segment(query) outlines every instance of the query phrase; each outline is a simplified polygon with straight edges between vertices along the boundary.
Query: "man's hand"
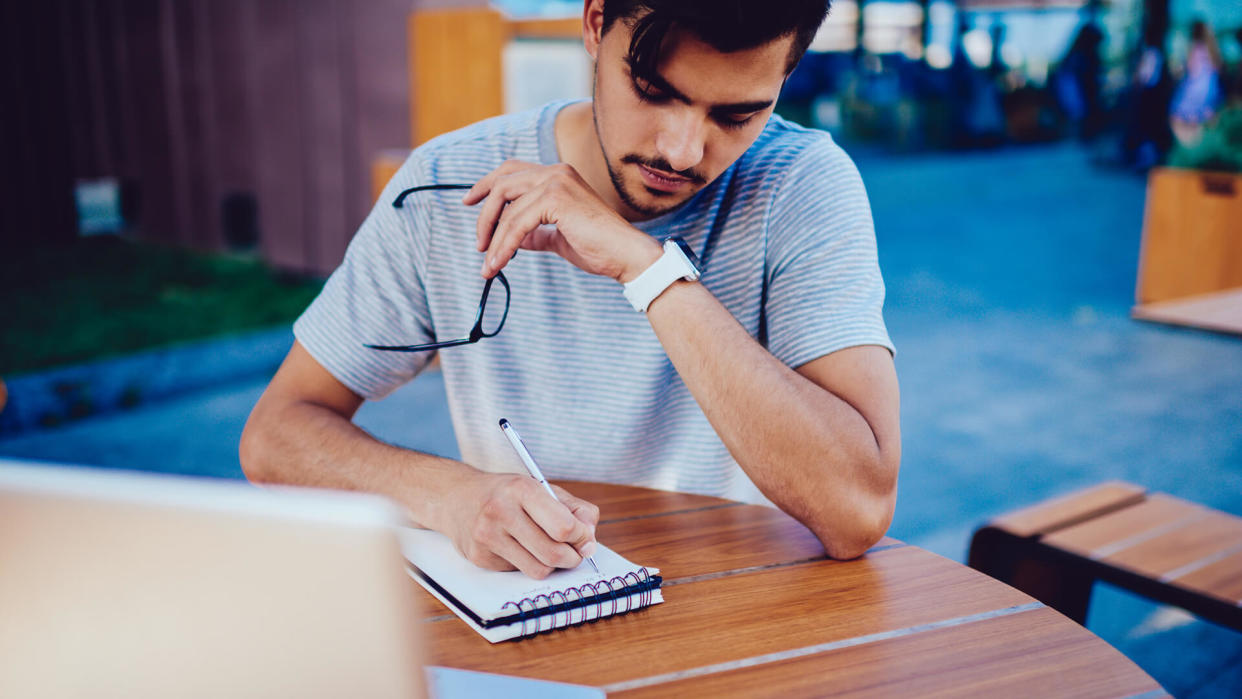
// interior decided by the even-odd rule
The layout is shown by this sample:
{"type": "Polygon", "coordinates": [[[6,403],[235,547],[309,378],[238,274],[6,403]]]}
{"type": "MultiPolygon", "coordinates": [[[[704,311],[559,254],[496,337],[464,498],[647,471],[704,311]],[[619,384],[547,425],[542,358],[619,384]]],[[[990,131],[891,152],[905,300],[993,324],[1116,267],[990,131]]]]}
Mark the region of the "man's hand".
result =
{"type": "Polygon", "coordinates": [[[561,502],[553,498],[532,478],[517,475],[474,472],[462,479],[445,501],[447,510],[442,521],[444,531],[463,555],[477,566],[493,570],[520,570],[531,578],[543,579],[557,568],[574,568],[596,551],[595,528],[600,511],[595,505],[574,496],[558,486],[552,486],[561,502]]]}
{"type": "Polygon", "coordinates": [[[563,163],[549,166],[510,160],[479,180],[462,199],[467,206],[483,202],[477,225],[477,250],[488,252],[481,272],[486,277],[493,277],[519,249],[554,252],[585,271],[625,283],[637,276],[661,255],[661,245],[648,235],[630,225],[591,188],[573,167],[563,163]]]}

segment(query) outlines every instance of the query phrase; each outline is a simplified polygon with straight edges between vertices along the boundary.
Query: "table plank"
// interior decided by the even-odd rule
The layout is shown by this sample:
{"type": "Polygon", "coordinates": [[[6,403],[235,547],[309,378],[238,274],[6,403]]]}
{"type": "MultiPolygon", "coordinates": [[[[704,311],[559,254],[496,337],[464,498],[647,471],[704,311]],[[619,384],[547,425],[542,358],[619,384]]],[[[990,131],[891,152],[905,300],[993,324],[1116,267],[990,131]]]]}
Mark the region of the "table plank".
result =
{"type": "MultiPolygon", "coordinates": [[[[760,566],[767,566],[824,557],[823,547],[810,531],[788,515],[772,507],[744,504],[713,498],[646,489],[586,483],[562,483],[589,486],[575,491],[596,496],[601,504],[601,514],[616,513],[621,517],[603,520],[597,529],[597,538],[628,559],[638,564],[659,568],[666,580],[760,566]]],[[[452,614],[451,610],[429,594],[422,594],[416,607],[417,617],[421,619],[452,614]]],[[[880,544],[890,546],[902,543],[886,537],[880,544]]]]}
{"type": "Polygon", "coordinates": [[[820,561],[670,586],[664,591],[666,602],[631,614],[515,642],[490,644],[456,618],[428,622],[424,628],[436,639],[430,661],[434,664],[599,686],[650,675],[667,673],[825,642],[888,631],[1031,603],[1033,599],[959,564],[914,547],[900,546],[851,561],[820,561]]]}
{"type": "MultiPolygon", "coordinates": [[[[659,489],[625,488],[637,491],[631,501],[648,514],[604,521],[596,530],[596,536],[612,549],[639,565],[658,567],[667,583],[684,578],[824,558],[823,547],[811,532],[788,515],[770,507],[725,502],[729,507],[721,507],[708,499],[707,507],[694,507],[662,513],[651,506],[660,502],[671,507],[681,504],[703,505],[695,500],[665,499],[659,489]]],[[[416,612],[419,618],[449,615],[453,612],[431,595],[424,595],[416,612]]],[[[904,545],[895,539],[884,538],[877,547],[904,545]]]]}
{"type": "Polygon", "coordinates": [[[1120,481],[1109,482],[1018,510],[994,520],[991,524],[1014,535],[1023,537],[1046,533],[1091,519],[1112,511],[1141,502],[1144,497],[1145,489],[1120,481]]]}
{"type": "Polygon", "coordinates": [[[596,536],[631,561],[660,568],[666,580],[757,566],[772,565],[825,557],[823,546],[808,529],[781,511],[761,505],[739,505],[735,507],[692,511],[668,517],[657,517],[599,525],[596,536]]]}
{"type": "Polygon", "coordinates": [[[604,483],[567,481],[553,481],[573,494],[598,506],[601,511],[601,522],[671,513],[713,507],[727,507],[741,505],[734,501],[714,497],[629,486],[620,486],[604,483]]]}
{"type": "MultiPolygon", "coordinates": [[[[785,513],[767,506],[736,504],[732,507],[700,509],[601,524],[597,529],[597,537],[623,556],[637,564],[659,568],[668,586],[682,579],[737,571],[792,564],[796,562],[826,558],[822,545],[809,530],[785,513]]],[[[418,608],[418,618],[452,614],[450,610],[432,596],[425,595],[418,608]]],[[[872,549],[905,545],[894,539],[886,537],[872,549]]]]}
{"type": "Polygon", "coordinates": [[[1124,697],[1161,690],[1160,686],[1116,650],[1048,607],[1038,607],[1029,611],[860,644],[816,654],[609,694],[627,699],[661,696],[753,697],[758,696],[920,696],[955,695],[1021,697],[1025,696],[1124,697]]]}

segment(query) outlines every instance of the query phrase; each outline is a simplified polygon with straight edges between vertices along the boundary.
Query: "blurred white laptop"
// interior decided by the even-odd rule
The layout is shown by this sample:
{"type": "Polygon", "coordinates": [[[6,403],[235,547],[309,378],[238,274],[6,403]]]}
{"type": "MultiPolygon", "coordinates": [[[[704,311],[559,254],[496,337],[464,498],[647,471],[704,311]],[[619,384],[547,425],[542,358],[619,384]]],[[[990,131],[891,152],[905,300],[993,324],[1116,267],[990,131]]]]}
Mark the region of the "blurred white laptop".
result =
{"type": "MultiPolygon", "coordinates": [[[[376,496],[305,489],[262,489],[243,483],[60,467],[0,460],[0,698],[17,699],[28,697],[423,697],[426,693],[414,603],[416,590],[407,574],[394,529],[404,521],[396,505],[376,496]]],[[[602,696],[600,690],[429,667],[433,696],[461,696],[485,687],[507,688],[510,695],[602,696]]]]}
{"type": "Polygon", "coordinates": [[[413,593],[392,527],[401,520],[395,506],[377,497],[300,489],[263,490],[248,484],[0,462],[0,697],[340,697],[347,696],[406,697],[422,695],[413,593]]]}

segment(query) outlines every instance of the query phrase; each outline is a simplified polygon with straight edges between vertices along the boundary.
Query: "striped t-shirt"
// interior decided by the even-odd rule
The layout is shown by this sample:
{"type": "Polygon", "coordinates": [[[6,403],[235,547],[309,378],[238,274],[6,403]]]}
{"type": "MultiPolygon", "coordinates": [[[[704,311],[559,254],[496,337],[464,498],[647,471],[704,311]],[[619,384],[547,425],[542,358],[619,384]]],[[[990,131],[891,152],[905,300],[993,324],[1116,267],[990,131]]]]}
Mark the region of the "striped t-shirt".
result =
{"type": "MultiPolygon", "coordinates": [[[[583,272],[555,254],[521,251],[503,270],[512,287],[511,307],[503,330],[495,337],[440,351],[449,407],[463,461],[483,470],[522,472],[521,465],[497,424],[500,417],[510,418],[549,478],[613,482],[757,501],[762,497],[727,451],[667,357],[643,313],[634,312],[616,281],[583,272]]],[[[884,289],[877,262],[873,225],[865,190],[853,163],[825,132],[806,129],[773,115],[755,143],[730,168],[676,210],[635,226],[658,239],[678,234],[699,254],[703,285],[778,359],[793,368],[837,350],[862,344],[892,347],[882,316],[884,289]]],[[[411,193],[399,210],[391,202],[402,189],[428,183],[473,183],[509,158],[552,165],[559,162],[554,135],[555,115],[570,102],[557,102],[533,111],[490,119],[437,138],[415,150],[390,183],[352,241],[342,263],[294,327],[296,337],[323,367],[355,393],[377,400],[415,376],[430,360],[428,353],[392,353],[364,348],[364,344],[415,344],[466,337],[474,323],[483,284],[475,231],[478,208],[461,205],[462,190],[411,193]]],[[[498,283],[488,305],[504,300],[498,283]]]]}

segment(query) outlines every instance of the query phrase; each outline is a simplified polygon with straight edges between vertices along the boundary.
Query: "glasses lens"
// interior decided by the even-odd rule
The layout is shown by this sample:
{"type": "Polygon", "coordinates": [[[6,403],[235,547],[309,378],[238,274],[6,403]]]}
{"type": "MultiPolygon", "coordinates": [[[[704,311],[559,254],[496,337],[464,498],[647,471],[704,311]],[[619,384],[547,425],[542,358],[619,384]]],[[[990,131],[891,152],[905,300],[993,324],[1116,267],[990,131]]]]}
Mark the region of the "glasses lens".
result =
{"type": "Polygon", "coordinates": [[[509,301],[509,294],[507,286],[497,283],[492,285],[489,293],[486,298],[482,313],[480,327],[485,336],[490,336],[499,332],[505,320],[507,314],[509,301]]]}

